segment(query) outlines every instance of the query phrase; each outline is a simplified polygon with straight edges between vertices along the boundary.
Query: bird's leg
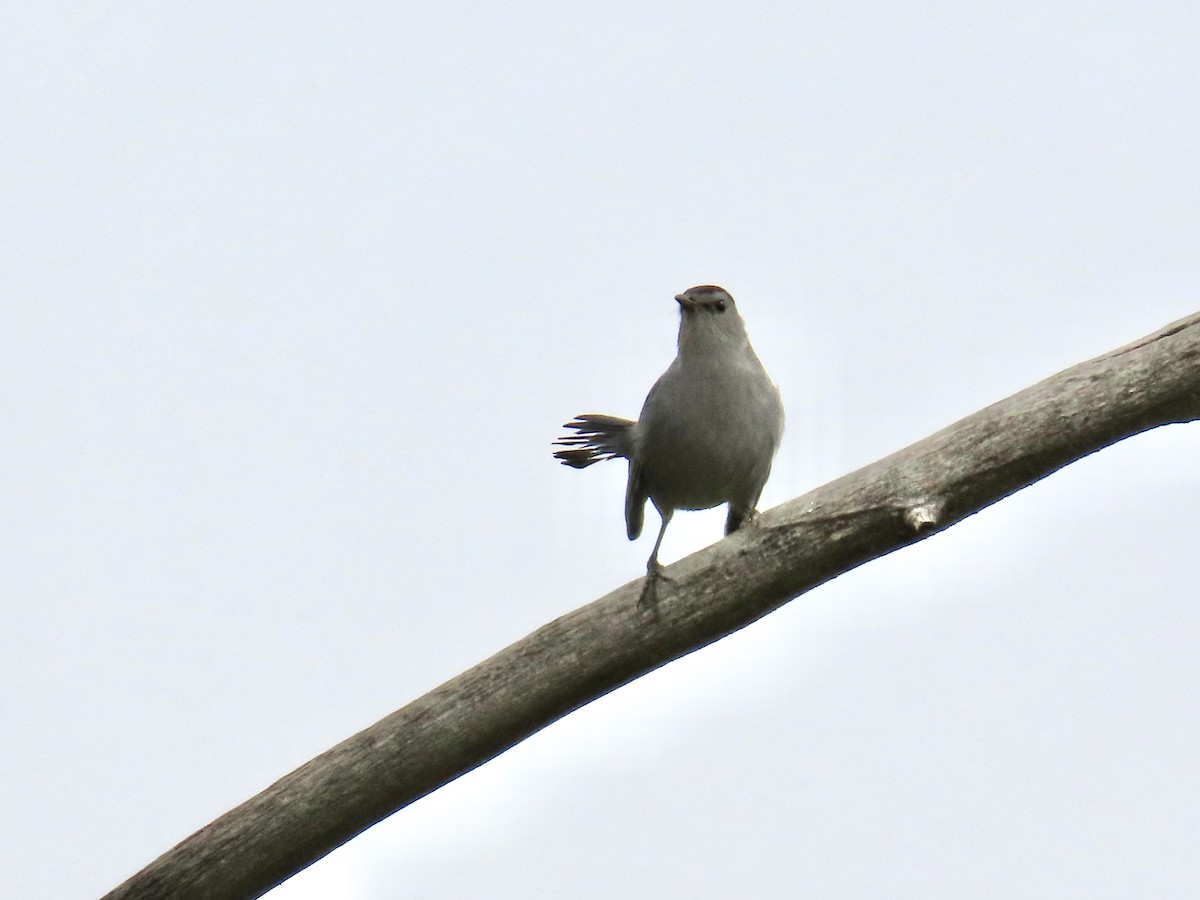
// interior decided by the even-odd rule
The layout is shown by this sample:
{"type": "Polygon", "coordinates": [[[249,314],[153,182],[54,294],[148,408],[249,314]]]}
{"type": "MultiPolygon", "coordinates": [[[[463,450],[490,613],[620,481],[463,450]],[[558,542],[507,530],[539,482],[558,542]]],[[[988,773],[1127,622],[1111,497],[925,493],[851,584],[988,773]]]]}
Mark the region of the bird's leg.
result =
{"type": "Polygon", "coordinates": [[[728,511],[725,529],[725,536],[729,535],[743,526],[753,526],[760,515],[757,509],[752,506],[746,507],[735,507],[731,504],[728,511]]]}
{"type": "Polygon", "coordinates": [[[667,527],[673,514],[673,510],[659,510],[662,520],[659,533],[647,564],[646,576],[642,592],[639,598],[638,607],[651,613],[656,622],[658,620],[657,601],[657,589],[659,580],[668,581],[672,580],[663,573],[662,567],[658,561],[658,553],[667,527]]]}

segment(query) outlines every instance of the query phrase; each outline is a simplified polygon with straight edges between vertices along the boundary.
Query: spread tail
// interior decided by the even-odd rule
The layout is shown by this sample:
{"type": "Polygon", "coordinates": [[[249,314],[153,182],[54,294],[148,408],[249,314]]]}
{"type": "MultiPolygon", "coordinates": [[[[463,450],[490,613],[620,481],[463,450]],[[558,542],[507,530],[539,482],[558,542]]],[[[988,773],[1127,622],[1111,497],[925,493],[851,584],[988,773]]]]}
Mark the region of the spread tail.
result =
{"type": "Polygon", "coordinates": [[[601,414],[582,414],[563,426],[577,433],[565,435],[553,444],[565,448],[554,451],[554,457],[564,464],[576,468],[584,468],[594,463],[620,457],[629,458],[633,451],[633,427],[636,423],[630,420],[601,414]]]}

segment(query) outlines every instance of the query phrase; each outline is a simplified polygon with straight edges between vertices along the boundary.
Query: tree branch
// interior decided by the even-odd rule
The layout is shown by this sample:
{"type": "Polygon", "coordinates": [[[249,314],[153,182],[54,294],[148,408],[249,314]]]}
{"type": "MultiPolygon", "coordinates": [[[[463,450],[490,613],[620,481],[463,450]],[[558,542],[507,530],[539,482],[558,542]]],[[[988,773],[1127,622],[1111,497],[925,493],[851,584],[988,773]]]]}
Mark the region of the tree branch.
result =
{"type": "Polygon", "coordinates": [[[657,624],[637,608],[640,579],[550,623],[304,765],[191,836],[109,894],[106,898],[255,898],[388,815],[476,767],[577,708],[662,665],[740,629],[810,589],[868,561],[932,535],[1092,452],[1154,427],[1200,418],[1200,316],[1199,312],[1134,343],[1071,368],[976,413],[903,450],[763,514],[754,525],[676,563],[661,598],[657,624]]]}

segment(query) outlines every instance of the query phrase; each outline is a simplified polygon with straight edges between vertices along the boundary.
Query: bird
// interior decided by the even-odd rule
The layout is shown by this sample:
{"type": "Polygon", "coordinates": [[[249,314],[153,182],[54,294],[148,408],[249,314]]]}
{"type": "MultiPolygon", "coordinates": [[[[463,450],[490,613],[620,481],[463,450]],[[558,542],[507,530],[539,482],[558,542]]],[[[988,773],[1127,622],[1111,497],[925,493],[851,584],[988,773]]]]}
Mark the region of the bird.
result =
{"type": "Polygon", "coordinates": [[[757,516],[756,508],[782,437],[785,417],[781,396],[752,347],[744,324],[731,293],[716,285],[697,285],[675,296],[680,312],[677,356],[649,391],[637,421],[593,412],[581,414],[562,426],[570,432],[555,441],[553,456],[566,466],[579,469],[618,457],[628,461],[625,513],[627,536],[632,542],[642,534],[646,500],[652,502],[662,522],[646,567],[646,579],[637,605],[657,616],[658,581],[667,580],[657,559],[662,540],[676,510],[700,510],[728,504],[724,534],[731,534],[757,516]]]}

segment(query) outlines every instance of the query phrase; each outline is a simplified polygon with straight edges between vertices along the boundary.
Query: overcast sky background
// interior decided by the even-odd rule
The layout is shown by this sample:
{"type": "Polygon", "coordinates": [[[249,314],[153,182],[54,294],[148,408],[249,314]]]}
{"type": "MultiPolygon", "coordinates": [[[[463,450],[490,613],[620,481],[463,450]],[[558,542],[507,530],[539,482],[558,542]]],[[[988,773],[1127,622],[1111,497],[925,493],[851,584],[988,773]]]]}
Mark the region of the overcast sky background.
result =
{"type": "MultiPolygon", "coordinates": [[[[634,545],[624,539],[622,463],[573,472],[549,456],[561,422],[585,410],[632,416],[674,352],[677,292],[699,282],[729,287],[787,406],[788,430],[762,504],[765,509],[887,454],[1056,371],[1130,341],[1200,308],[1200,13],[1194,3],[746,3],[33,4],[9,6],[0,35],[0,409],[0,722],[0,863],[6,897],[95,897],[296,766],[548,621],[640,575],[658,522],[634,545]]],[[[1196,578],[1200,429],[1175,425],[1097,454],[928,541],[852,572],[741,632],[605,697],[361,836],[271,893],[273,899],[422,897],[1191,897],[1200,881],[1200,685],[1196,578]]],[[[668,562],[719,539],[724,511],[677,515],[663,547],[668,562]]]]}

